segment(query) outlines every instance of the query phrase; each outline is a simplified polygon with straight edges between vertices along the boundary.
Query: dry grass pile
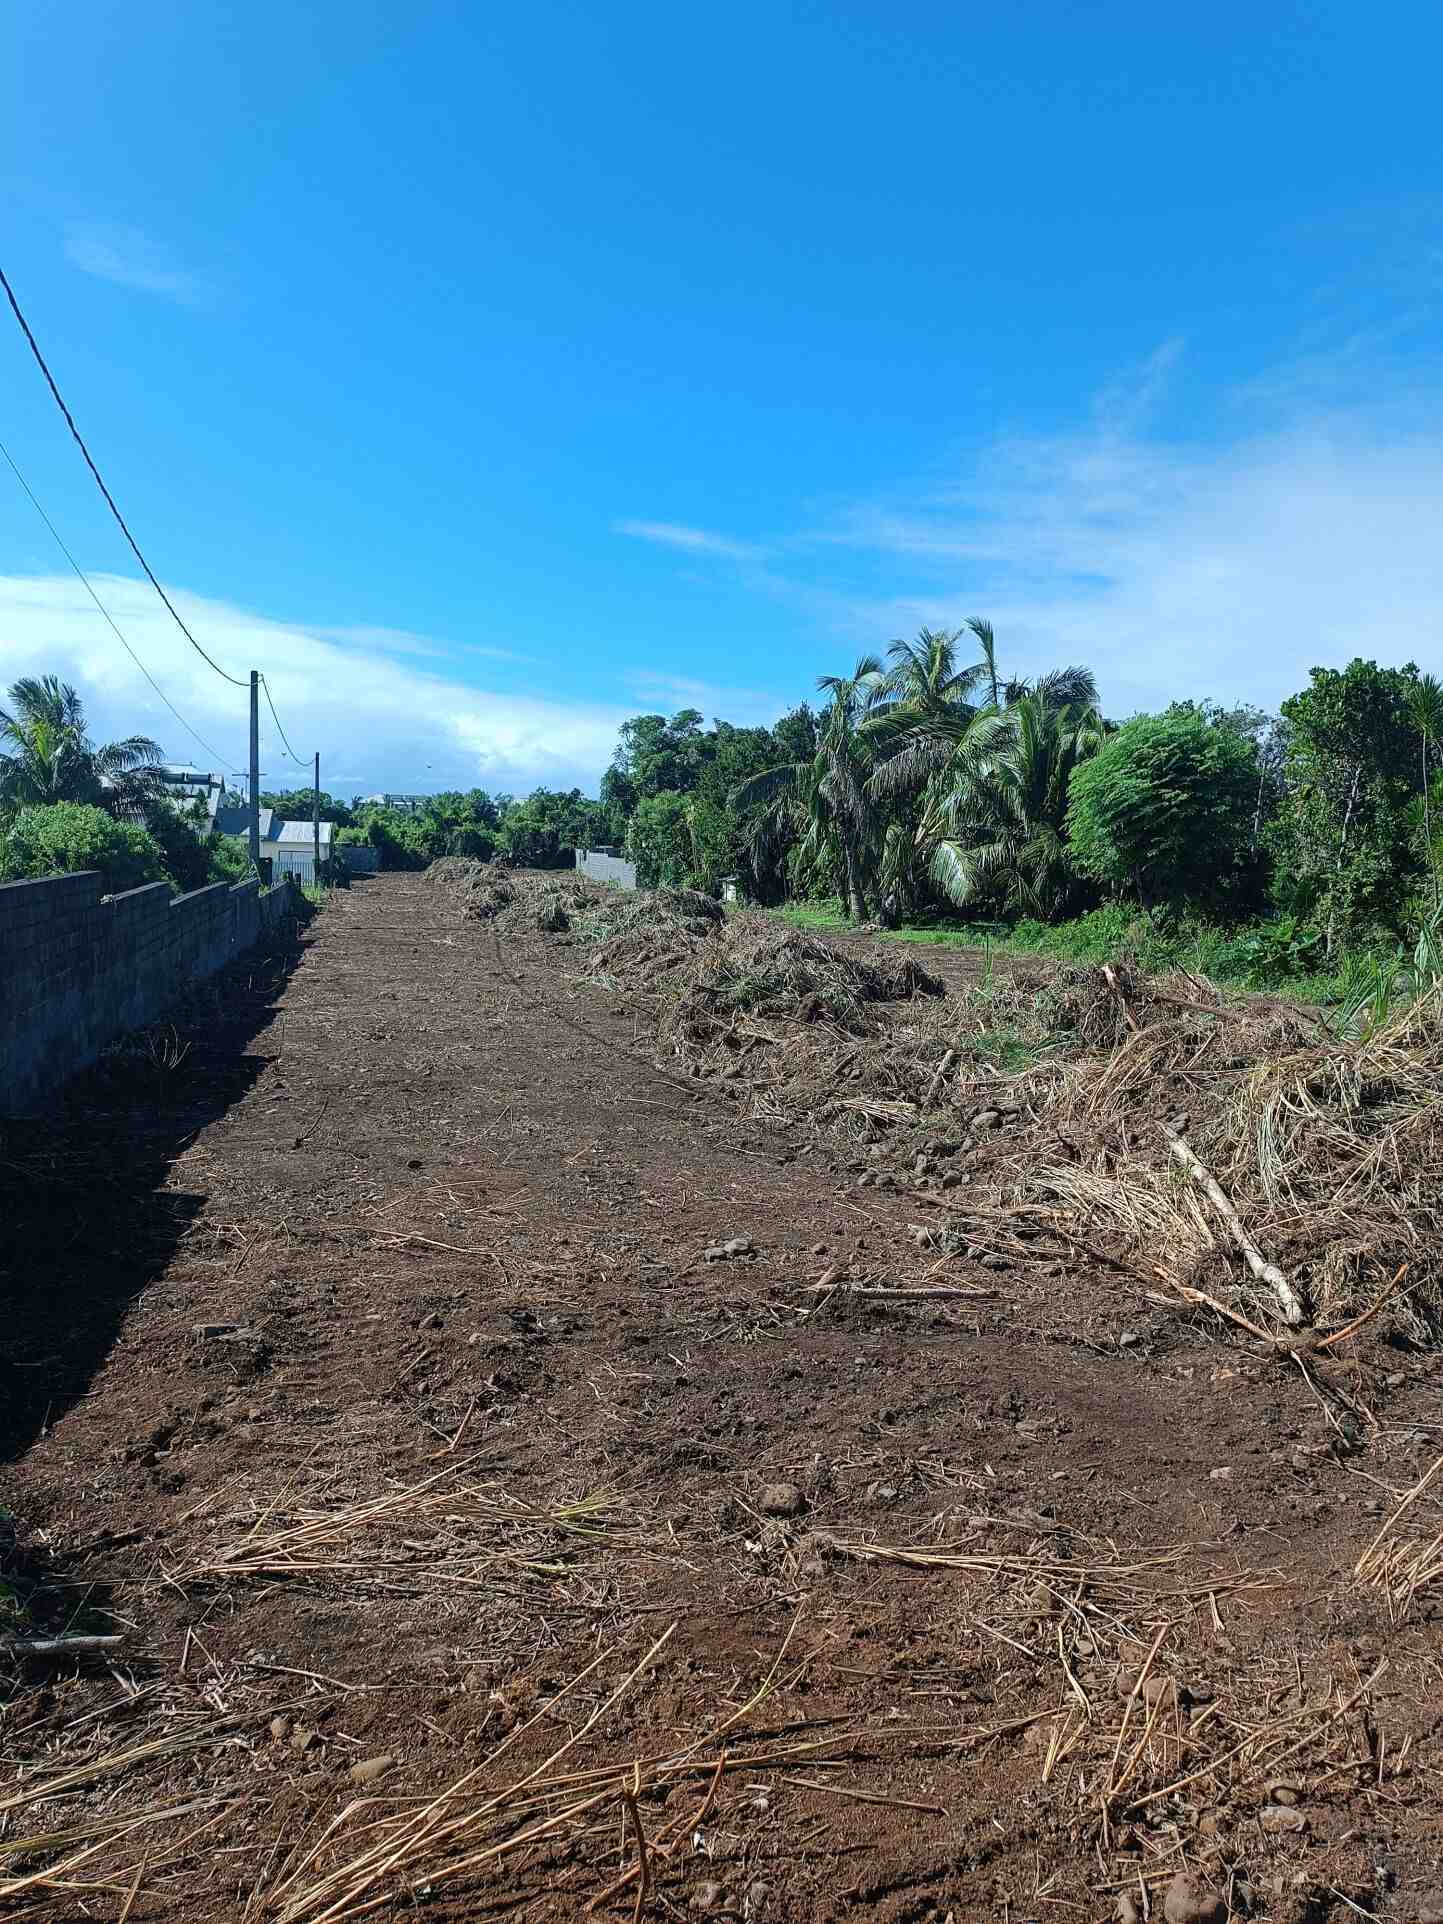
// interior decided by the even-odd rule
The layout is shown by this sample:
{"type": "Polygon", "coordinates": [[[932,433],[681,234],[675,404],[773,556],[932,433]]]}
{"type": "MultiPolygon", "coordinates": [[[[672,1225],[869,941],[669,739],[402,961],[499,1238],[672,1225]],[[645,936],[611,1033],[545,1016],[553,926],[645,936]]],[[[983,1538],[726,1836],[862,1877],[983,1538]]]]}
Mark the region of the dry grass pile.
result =
{"type": "Polygon", "coordinates": [[[1184,1281],[1247,1285],[1264,1314],[1273,1307],[1244,1268],[1238,1236],[1198,1185],[1181,1172],[1171,1139],[1180,1135],[1215,1178],[1260,1252],[1285,1269],[1315,1326],[1351,1317],[1366,1303],[1389,1308],[1388,1328],[1418,1342],[1443,1336],[1443,997],[1433,991],[1360,1040],[1333,1035],[1318,1016],[1256,1001],[1184,1002],[1164,988],[1152,1019],[1132,996],[1114,994],[1127,1020],[1127,1036],[1115,1049],[1086,1051],[1031,1072],[1023,1081],[1070,1158],[1014,1172],[1026,1200],[1054,1203],[1069,1221],[1122,1238],[1146,1272],[1184,1281]]]}
{"type": "Polygon", "coordinates": [[[492,920],[517,900],[519,878],[508,866],[464,857],[447,857],[433,862],[425,873],[427,881],[444,890],[459,903],[468,919],[492,920]]]}
{"type": "Polygon", "coordinates": [[[589,965],[591,978],[610,988],[654,994],[678,984],[695,960],[725,930],[725,914],[719,903],[700,892],[681,888],[665,888],[635,893],[615,891],[594,906],[577,927],[597,944],[589,965]]]}
{"type": "Polygon", "coordinates": [[[876,1033],[873,1005],[904,1001],[920,995],[941,997],[944,987],[909,955],[880,949],[868,960],[804,932],[784,928],[768,918],[742,916],[727,929],[724,941],[707,948],[664,1021],[663,1037],[681,1032],[707,1039],[738,1016],[749,1015],[782,1022],[827,1022],[856,1036],[876,1033]]]}

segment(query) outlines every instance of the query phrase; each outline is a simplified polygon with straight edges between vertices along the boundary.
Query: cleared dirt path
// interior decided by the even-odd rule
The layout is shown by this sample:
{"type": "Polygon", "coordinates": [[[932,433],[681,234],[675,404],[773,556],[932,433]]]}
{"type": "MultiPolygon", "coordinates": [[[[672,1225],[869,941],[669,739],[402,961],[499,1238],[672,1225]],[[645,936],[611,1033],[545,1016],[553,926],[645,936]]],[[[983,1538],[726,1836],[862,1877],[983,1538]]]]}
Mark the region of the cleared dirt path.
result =
{"type": "MultiPolygon", "coordinates": [[[[707,1772],[635,1779],[644,1834],[680,1839],[655,1855],[652,1905],[768,1919],[1103,1913],[1140,1871],[1158,1899],[1181,1864],[1247,1880],[1255,1913],[1298,1916],[1296,1889],[1371,1890],[1380,1851],[1410,1889],[1427,1868],[1417,1800],[1437,1788],[1438,1710],[1426,1712],[1427,1631],[1392,1632],[1346,1572],[1443,1414],[1433,1375],[1373,1387],[1398,1448],[1360,1468],[1327,1452],[1327,1428],[1296,1371],[1210,1342],[1128,1286],[1045,1263],[951,1265],[945,1279],[971,1294],[905,1305],[839,1295],[806,1317],[809,1284],[840,1263],[858,1283],[937,1287],[934,1258],[911,1244],[909,1198],[855,1190],[821,1145],[749,1129],[654,1063],[636,1008],[586,982],[568,938],[496,941],[418,877],[362,883],[325,910],[290,960],[260,965],[201,1010],[184,1056],[89,1079],[64,1125],[7,1141],[11,1323],[2,1358],[11,1462],[4,1479],[40,1629],[123,1627],[125,1646],[52,1685],[20,1663],[2,1732],[17,1784],[166,1732],[225,1733],[44,1807],[48,1820],[195,1801],[207,1841],[140,1876],[129,1918],[305,1916],[306,1876],[280,1877],[286,1851],[357,1796],[352,1767],[385,1756],[371,1820],[413,1811],[534,1717],[494,1782],[599,1716],[571,1761],[616,1766],[685,1749],[764,1760],[724,1775],[696,1825],[707,1772]],[[1159,1661],[1193,1692],[1266,1730],[1393,1652],[1366,1712],[1414,1762],[1369,1793],[1354,1762],[1309,1803],[1306,1831],[1259,1833],[1266,1770],[1132,1810],[1129,1795],[1185,1777],[1214,1753],[1172,1713],[1099,1828],[1099,1789],[1124,1712],[1115,1680],[1158,1636],[1159,1661]],[[673,1623],[666,1650],[611,1710],[594,1681],[557,1695],[601,1651],[608,1688],[673,1623]],[[769,1697],[729,1736],[714,1736],[783,1654],[769,1697]],[[877,1546],[930,1547],[951,1563],[931,1570],[871,1554],[877,1546]],[[753,1253],[707,1261],[731,1237],[753,1253]]],[[[614,1783],[601,1831],[569,1819],[548,1843],[463,1874],[418,1854],[414,1915],[573,1917],[637,1859],[614,1783]]],[[[114,1857],[121,1892],[157,1837],[139,1832],[114,1857]]],[[[74,1894],[38,1889],[35,1916],[78,1916],[74,1894]]],[[[632,1915],[633,1883],[599,1913],[632,1915]]],[[[1361,1744],[1361,1711],[1334,1732],[1361,1744]]]]}

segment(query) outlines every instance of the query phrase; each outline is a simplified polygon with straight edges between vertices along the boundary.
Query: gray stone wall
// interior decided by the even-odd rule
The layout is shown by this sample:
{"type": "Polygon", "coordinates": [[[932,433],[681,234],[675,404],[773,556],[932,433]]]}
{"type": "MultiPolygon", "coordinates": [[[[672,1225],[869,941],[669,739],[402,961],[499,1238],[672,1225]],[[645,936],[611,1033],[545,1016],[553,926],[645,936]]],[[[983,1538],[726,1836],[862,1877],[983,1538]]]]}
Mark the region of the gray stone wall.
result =
{"type": "Polygon", "coordinates": [[[95,1060],[110,1040],[155,1020],[195,981],[212,974],[252,947],[295,910],[296,894],[285,881],[265,890],[254,880],[235,885],[221,883],[173,899],[165,882],[102,898],[100,875],[86,872],[0,886],[0,1116],[17,1117],[37,1112],[66,1078],[95,1060]]]}
{"type": "Polygon", "coordinates": [[[627,889],[635,889],[637,885],[636,865],[620,857],[598,850],[579,849],[575,851],[576,870],[593,881],[610,882],[627,889]]]}

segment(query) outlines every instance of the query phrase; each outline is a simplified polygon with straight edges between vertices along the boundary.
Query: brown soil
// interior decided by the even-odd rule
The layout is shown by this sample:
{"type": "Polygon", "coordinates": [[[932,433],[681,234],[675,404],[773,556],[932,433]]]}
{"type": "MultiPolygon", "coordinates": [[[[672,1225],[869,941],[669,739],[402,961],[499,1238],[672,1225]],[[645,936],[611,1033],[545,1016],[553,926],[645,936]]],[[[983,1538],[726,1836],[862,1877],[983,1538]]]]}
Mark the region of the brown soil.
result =
{"type": "MultiPolygon", "coordinates": [[[[340,895],[288,954],[252,964],[177,1020],[177,1045],[120,1058],[73,1090],[61,1120],[7,1131],[0,1429],[16,1540],[0,1546],[24,1634],[123,1634],[122,1644],[59,1660],[13,1654],[0,1728],[0,1867],[14,1915],[55,1919],[574,1918],[704,1914],[766,1920],[1107,1917],[1128,1893],[1142,1915],[1189,1868],[1244,1916],[1412,1919],[1443,1876],[1443,1680],[1436,1596],[1402,1611],[1352,1570],[1390,1511],[1443,1449],[1443,1381],[1432,1353],[1370,1345],[1332,1359],[1368,1424],[1354,1437],[1294,1360],[1048,1248],[943,1256],[908,1233],[939,1210],[904,1189],[856,1188],[848,1146],[824,1132],[744,1121],[724,1093],[656,1063],[644,1004],[588,982],[579,937],[483,926],[421,877],[383,876],[340,895]],[[393,1846],[376,1877],[324,1882],[381,1840],[393,1846]],[[1144,1665],[1183,1693],[1128,1696],[1144,1665]],[[910,1301],[863,1290],[951,1289],[910,1301]]],[[[975,963],[939,951],[951,991],[975,963]]]]}

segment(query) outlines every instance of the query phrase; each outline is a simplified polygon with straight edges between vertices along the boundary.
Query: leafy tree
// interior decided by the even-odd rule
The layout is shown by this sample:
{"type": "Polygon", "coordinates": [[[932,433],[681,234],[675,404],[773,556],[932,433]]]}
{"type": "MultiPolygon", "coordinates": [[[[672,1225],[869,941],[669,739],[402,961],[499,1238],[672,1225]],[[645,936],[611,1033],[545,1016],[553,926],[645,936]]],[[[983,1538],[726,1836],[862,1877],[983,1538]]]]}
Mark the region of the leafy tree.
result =
{"type": "Polygon", "coordinates": [[[161,749],[152,739],[137,735],[96,747],[89,737],[80,696],[73,687],[53,676],[20,678],[9,690],[9,710],[0,710],[0,801],[16,806],[74,801],[99,806],[118,818],[133,815],[162,794],[161,749]]]}
{"type": "Polygon", "coordinates": [[[1357,658],[1344,670],[1314,668],[1310,686],[1281,705],[1288,731],[1285,761],[1286,794],[1269,838],[1276,860],[1276,890],[1287,909],[1317,919],[1324,929],[1328,954],[1379,929],[1400,930],[1418,881],[1419,865],[1409,810],[1421,791],[1418,736],[1409,707],[1419,679],[1415,666],[1386,670],[1357,658]]]}
{"type": "Polygon", "coordinates": [[[1073,861],[1079,870],[1116,891],[1129,890],[1149,909],[1223,903],[1234,889],[1246,855],[1257,790],[1257,754],[1250,741],[1235,727],[1217,725],[1196,708],[1183,706],[1163,714],[1138,716],[1116,731],[1073,776],[1067,817],[1073,861]]]}
{"type": "Polygon", "coordinates": [[[636,864],[638,884],[643,887],[672,886],[691,882],[694,852],[690,830],[688,797],[672,790],[646,796],[639,801],[628,826],[626,845],[629,858],[636,864]]]}
{"type": "Polygon", "coordinates": [[[65,801],[21,807],[3,843],[3,866],[6,879],[22,879],[87,870],[99,870],[106,893],[118,893],[153,882],[166,880],[162,852],[154,838],[139,825],[120,821],[95,804],[65,801]]]}
{"type": "MultiPolygon", "coordinates": [[[[260,805],[272,808],[284,820],[312,821],[313,790],[307,786],[287,791],[261,792],[260,805]]],[[[350,805],[322,790],[319,797],[319,820],[341,826],[349,826],[353,820],[353,811],[350,805]]]]}

